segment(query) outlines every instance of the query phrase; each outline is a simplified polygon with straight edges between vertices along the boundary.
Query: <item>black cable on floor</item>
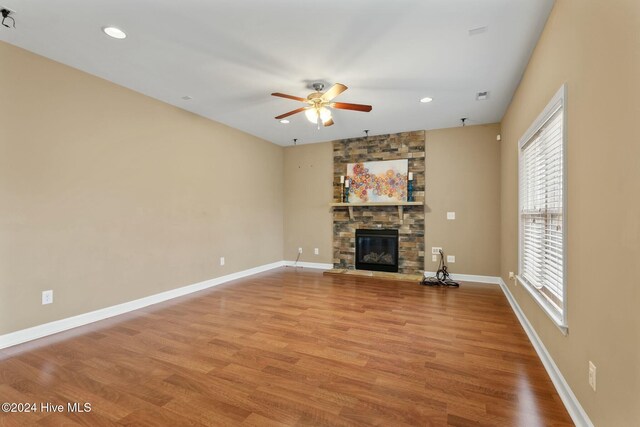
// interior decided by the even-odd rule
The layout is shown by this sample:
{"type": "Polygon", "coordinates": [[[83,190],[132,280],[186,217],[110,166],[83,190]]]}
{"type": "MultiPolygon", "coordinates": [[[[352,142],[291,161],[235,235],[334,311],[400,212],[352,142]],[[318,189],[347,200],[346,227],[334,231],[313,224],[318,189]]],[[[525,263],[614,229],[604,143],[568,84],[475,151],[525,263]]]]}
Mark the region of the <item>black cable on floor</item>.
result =
{"type": "Polygon", "coordinates": [[[452,280],[449,275],[447,267],[444,260],[444,254],[442,250],[440,250],[440,260],[437,272],[435,278],[434,276],[425,278],[421,281],[421,285],[427,286],[444,287],[458,287],[461,285],[457,282],[452,280]]]}

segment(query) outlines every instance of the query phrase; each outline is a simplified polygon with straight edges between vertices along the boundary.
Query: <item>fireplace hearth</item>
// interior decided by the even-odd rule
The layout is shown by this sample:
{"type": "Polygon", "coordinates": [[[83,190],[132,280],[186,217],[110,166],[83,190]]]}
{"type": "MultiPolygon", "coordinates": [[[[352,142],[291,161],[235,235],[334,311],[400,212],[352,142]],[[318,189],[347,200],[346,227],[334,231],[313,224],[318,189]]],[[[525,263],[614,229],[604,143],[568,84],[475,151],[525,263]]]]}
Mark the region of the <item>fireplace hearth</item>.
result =
{"type": "Polygon", "coordinates": [[[356,269],[373,271],[398,272],[398,230],[394,229],[356,229],[355,252],[355,265],[356,269]]]}

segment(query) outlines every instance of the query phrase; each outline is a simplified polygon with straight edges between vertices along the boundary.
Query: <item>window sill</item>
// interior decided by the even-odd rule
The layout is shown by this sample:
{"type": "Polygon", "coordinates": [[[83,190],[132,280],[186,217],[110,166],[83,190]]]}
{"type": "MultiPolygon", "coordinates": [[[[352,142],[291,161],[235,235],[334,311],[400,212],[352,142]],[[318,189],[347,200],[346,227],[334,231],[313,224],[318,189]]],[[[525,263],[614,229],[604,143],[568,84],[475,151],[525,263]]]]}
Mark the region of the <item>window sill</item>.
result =
{"type": "Polygon", "coordinates": [[[564,320],[563,320],[562,316],[544,296],[542,296],[540,292],[525,281],[518,275],[515,276],[517,280],[527,291],[533,298],[534,300],[550,318],[553,322],[556,325],[563,335],[568,335],[568,326],[564,320]]]}

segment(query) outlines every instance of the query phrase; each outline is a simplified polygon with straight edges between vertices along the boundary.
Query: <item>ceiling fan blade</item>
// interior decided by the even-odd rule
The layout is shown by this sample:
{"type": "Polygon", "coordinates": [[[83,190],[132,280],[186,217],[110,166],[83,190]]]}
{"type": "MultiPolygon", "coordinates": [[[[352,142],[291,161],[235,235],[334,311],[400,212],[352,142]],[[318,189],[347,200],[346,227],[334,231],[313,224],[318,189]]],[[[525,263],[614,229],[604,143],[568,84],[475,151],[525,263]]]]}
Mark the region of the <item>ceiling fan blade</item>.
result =
{"type": "Polygon", "coordinates": [[[331,117],[330,119],[323,123],[323,124],[325,127],[332,126],[334,123],[333,119],[331,117]]]}
{"type": "Polygon", "coordinates": [[[345,103],[336,102],[330,104],[331,107],[339,109],[352,110],[364,112],[369,112],[372,110],[372,106],[368,105],[359,104],[345,103]]]}
{"type": "Polygon", "coordinates": [[[324,93],[321,97],[323,101],[327,102],[331,100],[339,95],[343,92],[349,88],[343,84],[337,83],[324,93]]]}
{"type": "Polygon", "coordinates": [[[275,117],[275,119],[277,119],[279,120],[298,113],[310,108],[311,107],[302,107],[297,109],[296,109],[275,117]]]}
{"type": "Polygon", "coordinates": [[[273,93],[270,95],[275,96],[290,99],[299,101],[303,102],[307,102],[307,99],[290,95],[285,94],[281,93],[273,93]]]}

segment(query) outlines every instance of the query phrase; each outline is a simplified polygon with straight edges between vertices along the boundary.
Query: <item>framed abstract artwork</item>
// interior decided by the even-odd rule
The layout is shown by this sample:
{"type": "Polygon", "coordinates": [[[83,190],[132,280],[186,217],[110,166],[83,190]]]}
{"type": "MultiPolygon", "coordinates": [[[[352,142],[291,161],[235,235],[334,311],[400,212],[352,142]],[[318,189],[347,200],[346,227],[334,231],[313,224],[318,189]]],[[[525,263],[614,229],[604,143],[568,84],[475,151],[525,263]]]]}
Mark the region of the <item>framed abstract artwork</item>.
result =
{"type": "Polygon", "coordinates": [[[378,202],[402,202],[407,201],[407,183],[408,163],[407,159],[398,160],[379,161],[356,163],[349,163],[347,166],[347,174],[349,181],[349,203],[355,203],[378,202]]]}

